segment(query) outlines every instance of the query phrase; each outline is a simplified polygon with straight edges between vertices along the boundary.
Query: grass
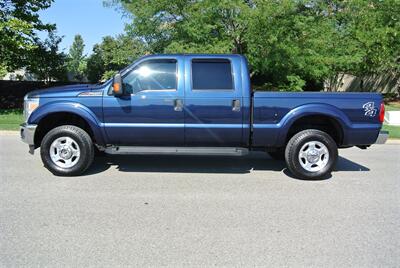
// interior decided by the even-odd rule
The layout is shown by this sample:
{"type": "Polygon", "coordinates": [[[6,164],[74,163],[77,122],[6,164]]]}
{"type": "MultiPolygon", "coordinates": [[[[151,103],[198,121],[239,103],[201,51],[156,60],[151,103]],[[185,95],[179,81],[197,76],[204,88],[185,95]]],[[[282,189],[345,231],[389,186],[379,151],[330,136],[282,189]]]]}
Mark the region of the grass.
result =
{"type": "Polygon", "coordinates": [[[382,128],[382,130],[386,130],[389,131],[389,137],[392,139],[400,139],[400,126],[391,126],[384,124],[382,128]]]}
{"type": "Polygon", "coordinates": [[[24,122],[22,109],[9,109],[7,110],[0,110],[0,130],[19,130],[19,125],[24,122]]]}
{"type": "MultiPolygon", "coordinates": [[[[22,109],[11,109],[7,110],[0,110],[0,130],[19,130],[19,125],[24,121],[22,111],[22,109]]],[[[390,138],[399,139],[400,139],[400,126],[395,126],[383,125],[383,130],[385,130],[389,131],[390,138]]],[[[395,103],[395,105],[391,104],[385,106],[387,111],[388,110],[392,111],[395,110],[400,110],[400,103],[395,103]]]]}
{"type": "Polygon", "coordinates": [[[400,102],[396,101],[398,102],[390,102],[386,104],[385,105],[385,111],[400,111],[400,102]]]}

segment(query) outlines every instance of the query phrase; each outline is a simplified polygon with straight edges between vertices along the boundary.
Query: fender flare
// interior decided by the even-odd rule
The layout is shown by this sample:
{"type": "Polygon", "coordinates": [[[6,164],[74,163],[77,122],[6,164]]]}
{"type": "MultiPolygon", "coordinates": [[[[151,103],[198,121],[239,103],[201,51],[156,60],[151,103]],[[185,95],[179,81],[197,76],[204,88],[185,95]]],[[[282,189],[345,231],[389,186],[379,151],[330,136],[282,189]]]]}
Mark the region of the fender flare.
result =
{"type": "Polygon", "coordinates": [[[55,102],[50,102],[38,107],[29,117],[28,122],[30,124],[38,124],[42,119],[51,114],[63,112],[74,114],[84,119],[88,124],[91,129],[97,144],[101,145],[105,144],[104,135],[102,131],[101,123],[96,116],[89,108],[85,106],[80,103],[67,101],[57,101],[55,102]]]}
{"type": "Polygon", "coordinates": [[[295,108],[288,112],[280,121],[279,125],[281,125],[280,130],[278,136],[277,144],[284,145],[286,137],[291,127],[297,120],[307,116],[321,115],[329,117],[333,119],[338,123],[342,130],[343,138],[344,141],[347,140],[347,129],[351,128],[352,124],[350,120],[346,114],[342,111],[336,107],[328,104],[306,104],[295,108]]]}

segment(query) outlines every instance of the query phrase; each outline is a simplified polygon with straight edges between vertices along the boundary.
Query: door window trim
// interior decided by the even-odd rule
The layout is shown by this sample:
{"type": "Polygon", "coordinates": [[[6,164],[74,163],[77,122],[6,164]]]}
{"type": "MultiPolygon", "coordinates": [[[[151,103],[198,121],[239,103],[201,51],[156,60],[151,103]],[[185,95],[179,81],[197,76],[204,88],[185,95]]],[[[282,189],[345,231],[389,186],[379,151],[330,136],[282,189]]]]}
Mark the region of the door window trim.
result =
{"type": "MultiPolygon", "coordinates": [[[[122,70],[125,71],[122,76],[122,80],[127,76],[133,71],[137,68],[136,67],[144,63],[151,61],[170,61],[175,63],[175,83],[176,87],[173,89],[162,89],[158,90],[154,89],[148,89],[139,91],[136,93],[124,94],[127,96],[133,96],[137,95],[142,92],[177,92],[178,90],[178,85],[179,81],[178,76],[179,78],[179,62],[177,58],[151,58],[147,59],[144,59],[133,66],[127,70],[122,70]]],[[[114,96],[113,92],[112,94],[112,89],[113,83],[112,81],[108,90],[108,95],[110,96],[114,96]]]]}
{"type": "Polygon", "coordinates": [[[209,92],[211,91],[224,93],[222,92],[234,92],[236,89],[235,78],[232,61],[230,58],[206,58],[201,57],[197,58],[191,58],[190,61],[190,88],[192,92],[209,92]],[[232,83],[233,88],[231,89],[194,89],[193,86],[193,61],[197,61],[196,60],[205,61],[205,62],[209,61],[212,62],[212,61],[216,62],[221,61],[228,61],[230,65],[230,67],[232,83]]]}

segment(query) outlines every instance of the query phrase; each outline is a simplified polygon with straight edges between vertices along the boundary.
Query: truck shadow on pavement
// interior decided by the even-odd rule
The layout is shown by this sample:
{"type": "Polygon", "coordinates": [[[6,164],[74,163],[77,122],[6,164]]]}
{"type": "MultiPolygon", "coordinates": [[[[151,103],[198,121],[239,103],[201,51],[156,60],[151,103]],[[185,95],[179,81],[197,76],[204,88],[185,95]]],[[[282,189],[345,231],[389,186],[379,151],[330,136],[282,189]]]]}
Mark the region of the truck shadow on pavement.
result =
{"type": "MultiPolygon", "coordinates": [[[[287,169],[284,161],[278,161],[271,159],[266,153],[252,153],[246,156],[242,157],[210,156],[195,156],[151,155],[101,156],[96,158],[91,168],[85,173],[88,175],[99,173],[104,171],[114,166],[118,170],[122,172],[132,172],[187,173],[221,173],[244,174],[249,173],[253,170],[260,171],[273,171],[282,172],[291,177],[293,177],[287,169]]],[[[339,157],[338,162],[334,171],[369,171],[369,168],[354,162],[343,157],[339,157]]]]}

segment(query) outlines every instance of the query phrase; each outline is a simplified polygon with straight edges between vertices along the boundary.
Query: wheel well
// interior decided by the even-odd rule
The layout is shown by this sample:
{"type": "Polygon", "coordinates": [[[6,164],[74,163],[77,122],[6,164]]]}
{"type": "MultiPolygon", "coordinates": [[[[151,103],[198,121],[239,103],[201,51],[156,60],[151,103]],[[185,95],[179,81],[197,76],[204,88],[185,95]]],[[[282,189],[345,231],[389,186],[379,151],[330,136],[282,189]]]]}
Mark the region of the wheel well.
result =
{"type": "Polygon", "coordinates": [[[343,130],[341,126],[337,120],[329,116],[321,115],[312,115],[308,116],[305,116],[298,119],[292,124],[287,134],[286,139],[286,143],[297,133],[303,130],[310,129],[315,129],[323,131],[330,135],[337,144],[337,145],[341,145],[343,141],[343,130]]]}
{"type": "Polygon", "coordinates": [[[79,127],[87,132],[93,141],[95,142],[93,132],[91,128],[84,118],[80,116],[73,113],[65,112],[61,112],[57,113],[53,113],[48,115],[40,120],[37,127],[35,134],[34,141],[36,147],[39,147],[44,137],[48,132],[56,127],[63,125],[73,125],[79,127]]]}

